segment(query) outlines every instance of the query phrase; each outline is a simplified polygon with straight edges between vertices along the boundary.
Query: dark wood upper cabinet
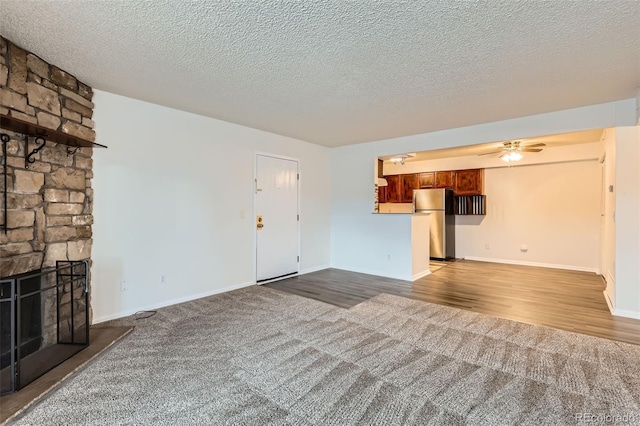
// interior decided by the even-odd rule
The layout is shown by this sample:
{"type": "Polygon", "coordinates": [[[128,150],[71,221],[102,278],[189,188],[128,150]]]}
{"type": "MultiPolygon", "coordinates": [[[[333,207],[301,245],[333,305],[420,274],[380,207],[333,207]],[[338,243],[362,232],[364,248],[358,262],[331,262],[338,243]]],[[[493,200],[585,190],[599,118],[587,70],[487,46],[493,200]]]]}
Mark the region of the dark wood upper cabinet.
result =
{"type": "Polygon", "coordinates": [[[433,188],[434,186],[434,172],[427,172],[425,173],[420,173],[419,176],[419,188],[433,188]]]}
{"type": "Polygon", "coordinates": [[[405,203],[413,203],[413,189],[420,189],[420,179],[419,174],[403,174],[405,175],[400,175],[401,179],[401,183],[400,202],[405,203]]]}
{"type": "Polygon", "coordinates": [[[468,170],[459,170],[455,171],[455,180],[454,191],[456,195],[479,195],[483,193],[483,181],[484,169],[472,169],[468,170]]]}
{"type": "Polygon", "coordinates": [[[466,195],[481,195],[483,192],[483,185],[484,169],[471,169],[469,170],[447,171],[416,173],[414,174],[390,175],[385,176],[388,186],[378,187],[378,199],[379,203],[413,203],[413,191],[417,189],[432,188],[453,188],[455,195],[461,196],[466,195]]]}
{"type": "Polygon", "coordinates": [[[435,173],[435,188],[454,188],[454,171],[439,171],[435,173]]]}
{"type": "Polygon", "coordinates": [[[413,200],[413,189],[419,189],[419,174],[408,174],[404,175],[389,175],[385,176],[388,186],[378,187],[378,199],[379,203],[411,203],[413,200]]]}
{"type": "Polygon", "coordinates": [[[400,198],[400,175],[390,175],[385,177],[388,184],[386,187],[382,187],[379,189],[383,189],[382,193],[385,199],[380,198],[380,191],[379,194],[379,203],[395,203],[399,202],[400,198]]]}

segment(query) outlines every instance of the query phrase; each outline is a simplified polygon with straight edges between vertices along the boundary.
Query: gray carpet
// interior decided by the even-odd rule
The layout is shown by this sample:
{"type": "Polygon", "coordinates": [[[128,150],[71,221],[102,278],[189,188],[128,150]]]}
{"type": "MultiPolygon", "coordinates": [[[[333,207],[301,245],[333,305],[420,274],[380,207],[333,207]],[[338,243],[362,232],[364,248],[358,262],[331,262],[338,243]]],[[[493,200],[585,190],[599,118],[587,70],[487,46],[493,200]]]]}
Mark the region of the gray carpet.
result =
{"type": "Polygon", "coordinates": [[[605,423],[608,415],[631,416],[640,424],[640,347],[502,319],[384,294],[347,310],[263,287],[251,287],[163,309],[150,319],[136,321],[129,317],[118,324],[136,324],[134,332],[17,420],[18,425],[162,424],[167,425],[355,425],[539,425],[578,424],[576,413],[591,413],[588,424],[605,423]]]}

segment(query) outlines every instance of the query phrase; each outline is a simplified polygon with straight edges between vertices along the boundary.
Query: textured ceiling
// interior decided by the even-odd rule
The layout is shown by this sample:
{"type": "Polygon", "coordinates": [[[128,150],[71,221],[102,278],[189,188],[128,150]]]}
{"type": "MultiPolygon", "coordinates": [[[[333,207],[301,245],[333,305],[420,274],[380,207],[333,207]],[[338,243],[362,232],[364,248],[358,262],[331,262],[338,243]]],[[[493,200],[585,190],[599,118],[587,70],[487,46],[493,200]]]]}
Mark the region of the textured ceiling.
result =
{"type": "Polygon", "coordinates": [[[640,1],[489,1],[485,2],[388,0],[234,1],[48,1],[0,0],[0,34],[73,74],[95,88],[329,146],[336,146],[446,129],[633,97],[640,82],[640,1]]]}

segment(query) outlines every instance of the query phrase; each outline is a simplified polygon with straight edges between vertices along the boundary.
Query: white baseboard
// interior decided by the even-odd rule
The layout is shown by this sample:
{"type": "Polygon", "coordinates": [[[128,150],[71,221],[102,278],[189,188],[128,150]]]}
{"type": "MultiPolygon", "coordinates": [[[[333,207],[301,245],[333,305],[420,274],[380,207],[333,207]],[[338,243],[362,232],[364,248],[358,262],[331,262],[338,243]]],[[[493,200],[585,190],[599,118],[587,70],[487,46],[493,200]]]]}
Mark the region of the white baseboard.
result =
{"type": "MultiPolygon", "coordinates": [[[[606,301],[610,311],[613,316],[629,318],[636,319],[640,319],[640,312],[620,309],[615,309],[614,303],[610,300],[605,289],[604,293],[606,301]]],[[[610,271],[607,271],[607,274],[605,278],[605,282],[607,283],[607,287],[611,285],[615,286],[615,280],[610,271]]]]}
{"type": "Polygon", "coordinates": [[[599,268],[582,267],[578,266],[545,263],[503,259],[489,258],[470,256],[465,256],[464,259],[468,260],[497,263],[518,265],[525,266],[531,266],[548,268],[568,270],[586,272],[599,273],[599,268]]]}
{"type": "MultiPolygon", "coordinates": [[[[613,316],[629,318],[636,319],[640,319],[640,312],[618,309],[616,309],[605,290],[603,293],[608,307],[610,311],[613,316]]],[[[608,282],[607,285],[611,285],[608,282]]]]}
{"type": "Polygon", "coordinates": [[[613,313],[614,316],[621,317],[636,319],[640,319],[640,312],[624,310],[619,309],[615,309],[613,313]]]}
{"type": "Polygon", "coordinates": [[[302,275],[314,272],[321,271],[319,270],[329,269],[330,267],[327,263],[326,265],[322,265],[314,267],[304,269],[299,272],[298,275],[302,275]]]}
{"type": "Polygon", "coordinates": [[[198,299],[235,290],[253,285],[255,285],[255,282],[247,282],[217,289],[169,300],[150,305],[143,306],[100,317],[94,317],[93,320],[92,325],[98,324],[103,322],[125,317],[135,314],[136,312],[154,310],[165,307],[198,299]]]}
{"type": "Polygon", "coordinates": [[[427,276],[431,274],[431,272],[428,268],[427,270],[421,272],[413,275],[412,280],[415,281],[423,277],[427,276]]]}
{"type": "Polygon", "coordinates": [[[381,271],[377,271],[367,270],[355,267],[336,266],[332,265],[331,268],[352,272],[360,273],[364,274],[377,276],[394,279],[406,281],[412,281],[412,276],[410,275],[406,276],[402,275],[389,274],[381,271]]]}
{"type": "Polygon", "coordinates": [[[615,307],[614,307],[612,302],[609,297],[605,289],[603,292],[605,300],[612,315],[615,315],[615,307]]]}

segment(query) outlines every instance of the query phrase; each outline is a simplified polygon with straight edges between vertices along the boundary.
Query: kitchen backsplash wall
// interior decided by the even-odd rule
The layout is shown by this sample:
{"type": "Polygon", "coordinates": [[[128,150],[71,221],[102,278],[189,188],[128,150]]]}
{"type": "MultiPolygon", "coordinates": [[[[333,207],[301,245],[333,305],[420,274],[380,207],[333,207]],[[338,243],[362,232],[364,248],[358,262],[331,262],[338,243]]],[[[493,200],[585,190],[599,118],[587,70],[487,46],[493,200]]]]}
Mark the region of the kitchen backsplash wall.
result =
{"type": "Polygon", "coordinates": [[[380,213],[400,213],[413,214],[413,203],[380,203],[378,211],[380,213]]]}
{"type": "MultiPolygon", "coordinates": [[[[23,134],[0,129],[1,133],[9,135],[10,140],[7,144],[7,158],[2,163],[8,172],[7,191],[8,210],[7,214],[8,232],[0,232],[0,277],[5,277],[54,265],[56,260],[83,260],[91,258],[93,216],[92,211],[93,191],[90,184],[93,176],[92,149],[83,148],[70,155],[65,145],[58,145],[49,141],[34,157],[36,161],[25,169],[25,154],[37,147],[32,136],[26,148],[23,134]]],[[[68,73],[0,37],[0,113],[89,140],[95,141],[93,117],[92,89],[68,73]]],[[[4,219],[0,201],[0,224],[4,219]]],[[[0,187],[5,186],[0,178],[0,187]]]]}

